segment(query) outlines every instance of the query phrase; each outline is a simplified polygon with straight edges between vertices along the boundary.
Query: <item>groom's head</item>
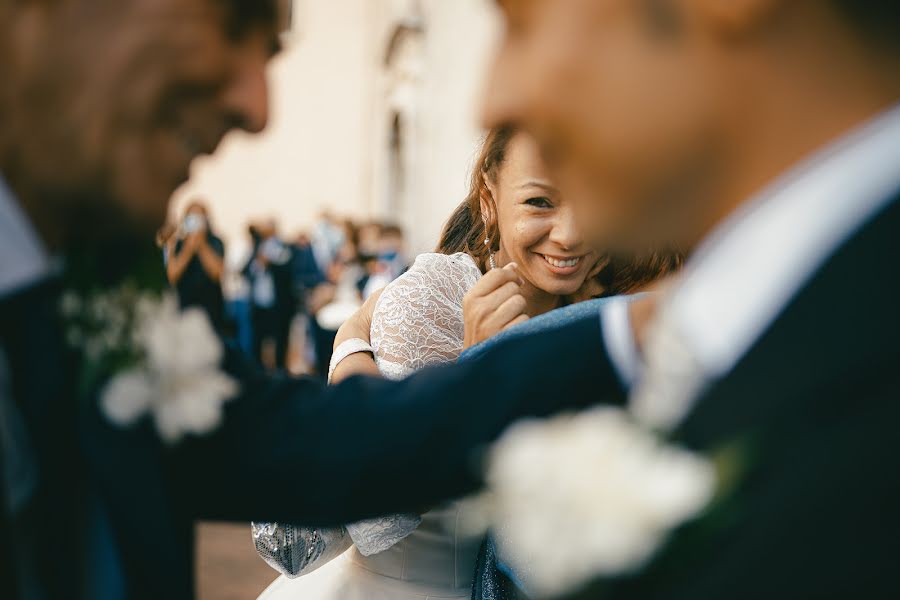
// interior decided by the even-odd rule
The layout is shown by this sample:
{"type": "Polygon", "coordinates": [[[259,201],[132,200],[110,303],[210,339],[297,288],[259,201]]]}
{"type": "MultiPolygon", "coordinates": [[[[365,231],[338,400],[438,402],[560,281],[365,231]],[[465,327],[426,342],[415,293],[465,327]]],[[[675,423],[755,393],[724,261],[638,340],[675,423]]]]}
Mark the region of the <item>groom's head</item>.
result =
{"type": "Polygon", "coordinates": [[[265,66],[277,47],[278,22],[277,0],[18,0],[0,5],[0,172],[12,185],[46,236],[63,243],[73,232],[120,228],[137,233],[152,232],[164,219],[172,192],[187,179],[189,164],[196,155],[212,152],[226,133],[233,129],[259,131],[266,125],[268,108],[265,66]]]}
{"type": "Polygon", "coordinates": [[[900,4],[895,0],[497,0],[506,19],[506,30],[491,79],[485,110],[486,126],[510,121],[531,131],[539,140],[560,185],[575,197],[582,197],[590,222],[607,247],[664,241],[690,247],[744,199],[803,156],[864,118],[900,99],[900,4]]]}

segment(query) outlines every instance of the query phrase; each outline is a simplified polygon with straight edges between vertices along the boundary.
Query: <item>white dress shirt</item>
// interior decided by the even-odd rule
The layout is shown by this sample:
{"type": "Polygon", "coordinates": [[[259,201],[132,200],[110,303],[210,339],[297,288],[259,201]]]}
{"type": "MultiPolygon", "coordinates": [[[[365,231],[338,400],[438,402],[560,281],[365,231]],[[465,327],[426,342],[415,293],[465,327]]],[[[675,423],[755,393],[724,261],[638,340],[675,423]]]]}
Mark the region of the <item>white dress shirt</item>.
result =
{"type": "MultiPolygon", "coordinates": [[[[802,162],[741,207],[701,243],[662,309],[708,382],[729,373],[822,266],[858,230],[888,206],[900,187],[900,106],[895,106],[802,162]]],[[[640,377],[642,365],[631,334],[624,303],[607,305],[601,313],[606,346],[623,382],[632,386],[640,377]]]]}
{"type": "MultiPolygon", "coordinates": [[[[4,181],[0,176],[0,299],[39,282],[54,273],[53,263],[40,239],[4,181]]],[[[3,493],[3,507],[13,516],[22,509],[32,494],[37,481],[37,472],[24,423],[11,396],[10,379],[5,355],[0,339],[0,447],[2,453],[5,481],[1,482],[3,493]]]]}

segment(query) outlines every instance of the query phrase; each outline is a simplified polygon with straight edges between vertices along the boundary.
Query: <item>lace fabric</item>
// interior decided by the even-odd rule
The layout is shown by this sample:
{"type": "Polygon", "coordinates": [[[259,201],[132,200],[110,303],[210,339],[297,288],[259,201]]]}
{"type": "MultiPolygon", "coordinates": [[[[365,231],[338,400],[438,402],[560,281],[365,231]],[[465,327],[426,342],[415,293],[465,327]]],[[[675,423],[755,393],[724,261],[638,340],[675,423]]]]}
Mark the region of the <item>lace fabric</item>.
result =
{"type": "MultiPolygon", "coordinates": [[[[371,340],[378,368],[387,379],[401,379],[424,367],[455,361],[461,353],[464,337],[463,298],[481,276],[481,272],[471,257],[463,253],[448,255],[428,253],[419,256],[410,270],[386,287],[376,306],[372,321],[371,340]]],[[[344,552],[353,543],[364,557],[384,552],[411,534],[422,522],[421,516],[412,514],[396,514],[350,524],[343,528],[309,528],[272,524],[253,524],[253,539],[258,552],[269,565],[291,578],[311,572],[344,552]]]]}
{"type": "Polygon", "coordinates": [[[312,572],[336,558],[349,548],[352,542],[345,528],[313,528],[273,523],[251,523],[251,532],[254,545],[258,553],[265,562],[278,571],[291,578],[312,572]]]}
{"type": "Polygon", "coordinates": [[[424,367],[456,361],[461,351],[464,337],[464,325],[462,308],[463,298],[481,276],[481,271],[469,255],[462,253],[451,255],[428,253],[419,256],[410,270],[387,287],[378,302],[372,321],[371,340],[379,370],[388,378],[401,379],[424,367]]]}
{"type": "Polygon", "coordinates": [[[421,524],[422,520],[419,515],[411,514],[397,514],[346,525],[346,529],[360,553],[364,556],[370,556],[384,552],[408,536],[421,524]]]}
{"type": "MultiPolygon", "coordinates": [[[[461,352],[464,334],[462,303],[465,295],[482,275],[471,256],[463,253],[451,255],[428,253],[419,256],[410,270],[386,287],[376,306],[372,320],[371,341],[377,366],[386,378],[401,379],[424,367],[455,361],[461,352]]],[[[422,521],[418,515],[398,514],[364,521],[346,527],[361,554],[368,556],[385,551],[412,533],[422,521]]]]}

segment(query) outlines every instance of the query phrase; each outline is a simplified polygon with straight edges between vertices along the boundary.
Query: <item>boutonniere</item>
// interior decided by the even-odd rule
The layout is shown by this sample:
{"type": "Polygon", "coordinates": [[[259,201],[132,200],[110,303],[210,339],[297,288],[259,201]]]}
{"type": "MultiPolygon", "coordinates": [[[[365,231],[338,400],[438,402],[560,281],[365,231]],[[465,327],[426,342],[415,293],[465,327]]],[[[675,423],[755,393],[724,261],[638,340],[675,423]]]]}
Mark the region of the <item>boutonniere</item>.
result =
{"type": "Polygon", "coordinates": [[[141,286],[132,279],[110,287],[75,286],[64,293],[60,304],[67,343],[81,355],[80,389],[83,395],[93,397],[98,391],[101,410],[107,419],[118,426],[131,426],[146,416],[152,419],[161,438],[168,444],[176,443],[186,434],[206,434],[217,428],[223,417],[224,404],[238,393],[239,387],[236,381],[221,370],[224,347],[205,312],[196,308],[182,310],[173,291],[163,291],[156,286],[141,286]]]}
{"type": "Polygon", "coordinates": [[[503,560],[520,576],[528,592],[540,597],[555,596],[570,592],[597,577],[612,577],[637,571],[657,552],[671,531],[703,512],[715,495],[717,480],[715,465],[705,457],[672,445],[636,421],[627,410],[607,407],[541,421],[526,421],[512,427],[489,452],[486,473],[487,492],[476,502],[478,525],[492,528],[503,560]]]}

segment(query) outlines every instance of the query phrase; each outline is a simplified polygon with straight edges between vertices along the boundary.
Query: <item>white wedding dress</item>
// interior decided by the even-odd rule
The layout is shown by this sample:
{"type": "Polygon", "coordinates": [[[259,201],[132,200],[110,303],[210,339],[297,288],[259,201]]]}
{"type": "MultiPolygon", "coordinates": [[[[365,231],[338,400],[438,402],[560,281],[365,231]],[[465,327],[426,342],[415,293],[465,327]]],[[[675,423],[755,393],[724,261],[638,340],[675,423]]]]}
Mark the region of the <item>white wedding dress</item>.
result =
{"type": "MultiPolygon", "coordinates": [[[[283,573],[259,598],[267,600],[417,600],[469,598],[480,539],[466,539],[461,530],[466,511],[461,503],[451,503],[419,517],[415,515],[395,515],[333,529],[313,529],[272,524],[254,524],[253,533],[257,549],[270,564],[283,573]]],[[[386,378],[400,379],[426,366],[455,361],[461,352],[464,332],[462,306],[463,297],[482,275],[471,256],[461,253],[456,255],[424,254],[419,256],[410,270],[388,286],[377,303],[372,322],[371,341],[379,370],[386,378]]]]}

